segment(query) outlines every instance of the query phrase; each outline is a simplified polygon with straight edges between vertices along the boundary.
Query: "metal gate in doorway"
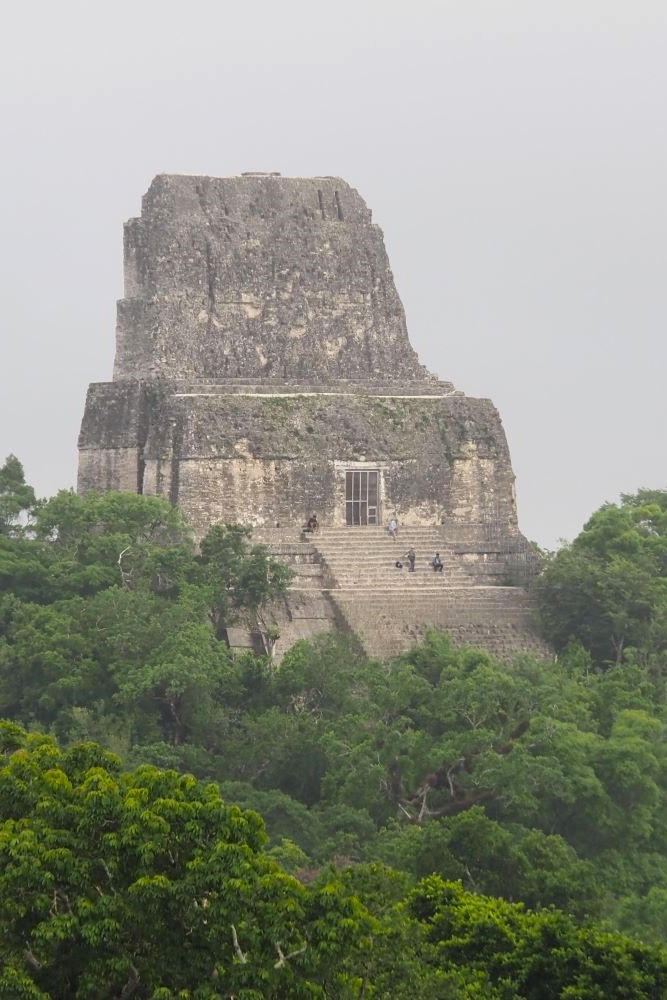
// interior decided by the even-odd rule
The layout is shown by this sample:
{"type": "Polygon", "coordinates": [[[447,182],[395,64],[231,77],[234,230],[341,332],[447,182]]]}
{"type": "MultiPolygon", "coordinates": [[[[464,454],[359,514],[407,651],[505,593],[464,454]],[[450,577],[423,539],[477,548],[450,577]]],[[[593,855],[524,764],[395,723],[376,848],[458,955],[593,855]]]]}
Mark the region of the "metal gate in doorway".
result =
{"type": "Polygon", "coordinates": [[[346,525],[374,525],[379,523],[379,489],[380,475],[379,470],[347,470],[346,475],[346,525]]]}

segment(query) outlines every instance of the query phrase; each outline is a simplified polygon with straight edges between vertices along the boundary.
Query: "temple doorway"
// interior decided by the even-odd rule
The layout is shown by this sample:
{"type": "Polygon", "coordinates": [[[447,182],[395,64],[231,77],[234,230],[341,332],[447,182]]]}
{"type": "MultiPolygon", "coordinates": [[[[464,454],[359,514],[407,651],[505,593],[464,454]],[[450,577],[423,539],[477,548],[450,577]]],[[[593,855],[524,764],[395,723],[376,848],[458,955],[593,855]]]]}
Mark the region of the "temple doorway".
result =
{"type": "Polygon", "coordinates": [[[346,470],[346,525],[375,525],[379,523],[380,472],[376,469],[370,470],[346,470]]]}

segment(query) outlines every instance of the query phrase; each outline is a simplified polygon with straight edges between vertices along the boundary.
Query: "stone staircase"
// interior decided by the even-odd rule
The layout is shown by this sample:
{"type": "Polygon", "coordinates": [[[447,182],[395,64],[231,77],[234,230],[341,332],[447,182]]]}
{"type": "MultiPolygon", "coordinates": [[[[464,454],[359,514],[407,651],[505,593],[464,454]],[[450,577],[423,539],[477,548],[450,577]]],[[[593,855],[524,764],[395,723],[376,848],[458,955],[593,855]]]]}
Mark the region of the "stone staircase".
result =
{"type": "Polygon", "coordinates": [[[436,587],[439,593],[446,586],[471,586],[474,582],[474,577],[448,543],[443,529],[436,526],[401,527],[395,540],[390,537],[384,527],[376,526],[365,527],[321,528],[312,541],[322,560],[335,582],[336,587],[345,589],[370,587],[373,591],[422,589],[436,587]],[[442,574],[435,572],[429,562],[438,551],[444,567],[442,574]],[[411,547],[416,552],[415,571],[409,572],[406,554],[411,547]],[[397,562],[402,562],[403,569],[396,568],[397,562]]]}
{"type": "MultiPolygon", "coordinates": [[[[466,550],[477,548],[472,541],[468,547],[458,536],[453,540],[444,527],[436,526],[402,526],[394,541],[382,526],[321,528],[311,541],[303,543],[301,562],[291,562],[297,574],[290,590],[290,600],[301,606],[301,622],[308,628],[323,630],[324,618],[311,615],[316,606],[308,602],[307,596],[320,588],[322,608],[326,606],[328,629],[335,623],[356,633],[367,655],[380,658],[393,657],[420,640],[431,626],[447,630],[457,644],[477,644],[503,657],[526,651],[549,657],[550,652],[538,636],[533,623],[533,603],[523,587],[488,585],[482,563],[465,563],[466,550]],[[443,574],[434,572],[429,562],[437,550],[444,566],[443,574]],[[409,572],[405,554],[411,546],[416,552],[415,572],[409,572]]],[[[279,559],[281,546],[272,545],[272,550],[279,559]]]]}
{"type": "Polygon", "coordinates": [[[329,595],[329,580],[317,549],[311,542],[300,540],[282,540],[269,542],[271,555],[289,566],[295,575],[286,597],[268,609],[267,618],[277,625],[280,635],[274,650],[274,658],[278,663],[285,652],[301,639],[311,639],[320,634],[336,628],[346,629],[347,625],[340,617],[340,611],[329,595]]]}

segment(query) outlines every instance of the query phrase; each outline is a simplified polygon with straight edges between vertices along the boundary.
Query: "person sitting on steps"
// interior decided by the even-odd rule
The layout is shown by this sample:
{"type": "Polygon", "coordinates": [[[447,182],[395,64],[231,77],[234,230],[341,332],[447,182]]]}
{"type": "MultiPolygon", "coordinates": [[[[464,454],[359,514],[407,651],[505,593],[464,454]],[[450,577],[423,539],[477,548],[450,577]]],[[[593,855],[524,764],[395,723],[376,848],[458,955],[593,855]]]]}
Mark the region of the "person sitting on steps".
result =
{"type": "Polygon", "coordinates": [[[316,514],[314,512],[309,519],[306,526],[305,531],[309,533],[314,534],[318,531],[319,525],[316,514]]]}
{"type": "Polygon", "coordinates": [[[439,552],[436,552],[434,557],[431,561],[431,565],[433,568],[434,572],[443,572],[444,566],[440,557],[439,552]]]}

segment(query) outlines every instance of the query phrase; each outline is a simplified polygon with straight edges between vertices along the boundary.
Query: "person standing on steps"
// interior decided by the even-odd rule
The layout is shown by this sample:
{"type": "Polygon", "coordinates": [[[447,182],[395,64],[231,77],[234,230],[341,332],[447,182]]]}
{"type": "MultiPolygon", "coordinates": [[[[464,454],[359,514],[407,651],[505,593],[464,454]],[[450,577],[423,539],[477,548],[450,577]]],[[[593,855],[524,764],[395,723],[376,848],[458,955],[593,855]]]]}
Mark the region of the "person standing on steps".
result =
{"type": "Polygon", "coordinates": [[[398,523],[395,517],[392,517],[387,525],[387,531],[391,538],[396,541],[398,529],[398,523]]]}
{"type": "Polygon", "coordinates": [[[410,572],[415,572],[415,566],[416,554],[414,548],[411,547],[406,554],[405,558],[407,558],[408,563],[410,572]]]}

